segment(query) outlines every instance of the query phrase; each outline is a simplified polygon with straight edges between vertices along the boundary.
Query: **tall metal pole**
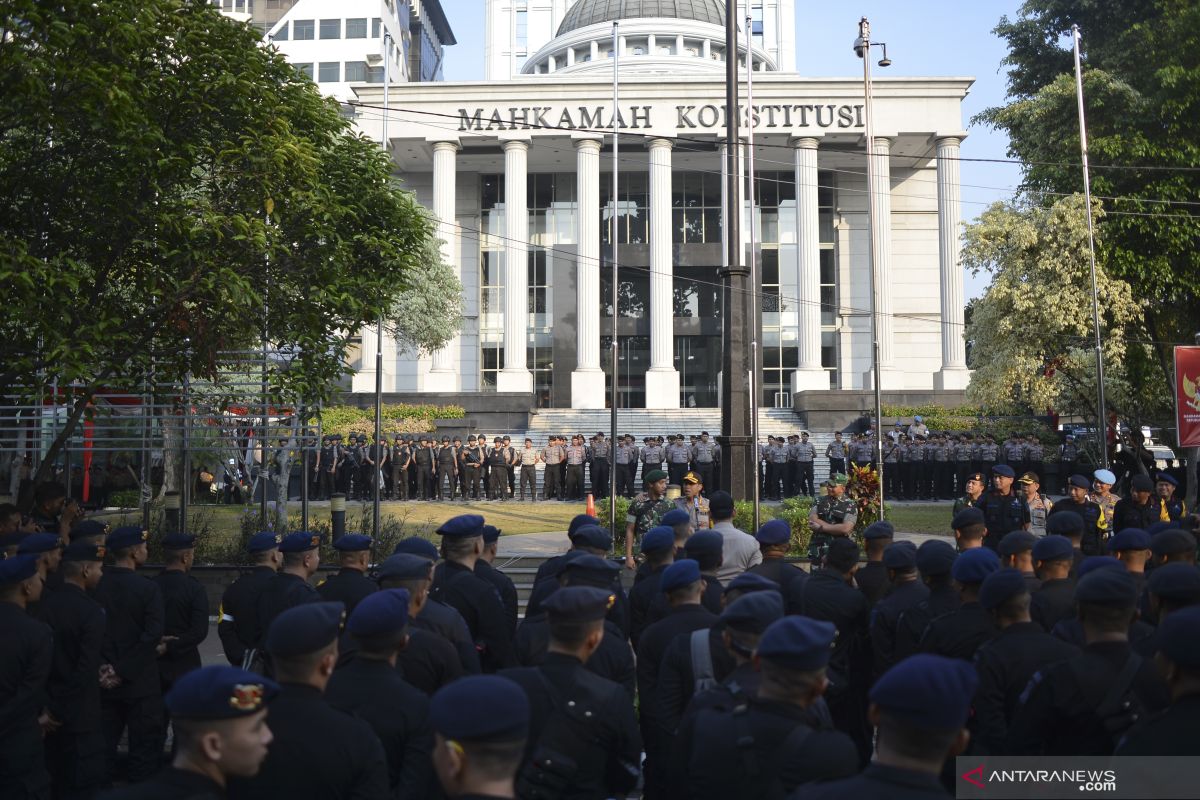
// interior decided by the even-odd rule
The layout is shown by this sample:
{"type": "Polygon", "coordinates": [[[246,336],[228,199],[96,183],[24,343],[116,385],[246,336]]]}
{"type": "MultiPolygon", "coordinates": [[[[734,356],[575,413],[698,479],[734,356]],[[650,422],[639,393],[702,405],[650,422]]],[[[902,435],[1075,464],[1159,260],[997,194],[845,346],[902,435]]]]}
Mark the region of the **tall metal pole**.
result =
{"type": "Polygon", "coordinates": [[[300,406],[300,448],[302,464],[301,471],[302,476],[301,485],[301,529],[309,531],[309,483],[310,479],[309,466],[309,453],[310,445],[307,433],[307,406],[300,406]]]}
{"type": "Polygon", "coordinates": [[[757,452],[759,429],[758,419],[759,405],[758,386],[754,376],[759,374],[758,334],[759,330],[758,320],[761,313],[761,288],[759,279],[755,220],[756,198],[754,135],[752,16],[748,12],[745,17],[747,78],[747,165],[749,214],[749,235],[750,251],[749,255],[751,296],[753,303],[751,321],[751,353],[748,388],[752,438],[751,449],[756,467],[753,484],[753,525],[756,532],[760,526],[760,484],[757,478],[757,452]]]}
{"type": "MultiPolygon", "coordinates": [[[[179,532],[187,534],[188,528],[188,515],[191,499],[191,477],[192,465],[190,449],[191,445],[191,422],[190,418],[191,404],[190,366],[185,371],[183,378],[182,416],[182,448],[180,494],[180,511],[179,532]]],[[[187,356],[190,362],[190,343],[185,345],[187,356]]]]}
{"type": "MultiPolygon", "coordinates": [[[[619,206],[618,196],[619,184],[619,52],[618,22],[614,20],[612,28],[613,72],[613,104],[612,117],[613,139],[612,193],[613,211],[610,222],[611,226],[610,238],[612,257],[611,376],[610,453],[616,445],[618,418],[618,352],[619,283],[618,276],[618,238],[619,228],[617,221],[619,206]]],[[[610,524],[610,534],[615,545],[617,538],[618,523],[616,509],[616,468],[610,468],[609,506],[610,524]]],[[[615,467],[615,452],[612,459],[615,467]]]]}
{"type": "Polygon", "coordinates": [[[1107,469],[1109,465],[1103,362],[1101,342],[1093,219],[1091,207],[1090,180],[1081,63],[1081,39],[1079,25],[1073,25],[1072,29],[1077,100],[1085,200],[1085,213],[1087,224],[1089,250],[1095,357],[1097,373],[1097,406],[1098,410],[1097,433],[1102,467],[1107,469]]]}
{"type": "MultiPolygon", "coordinates": [[[[374,434],[373,492],[373,536],[378,537],[380,532],[381,516],[381,492],[382,474],[378,462],[382,454],[382,424],[383,360],[382,345],[384,334],[383,314],[381,310],[377,320],[375,363],[374,434]]],[[[383,113],[381,142],[388,161],[389,175],[391,167],[391,159],[388,134],[390,87],[390,56],[388,44],[392,39],[391,33],[385,30],[383,37],[384,85],[383,113]]]]}
{"type": "Polygon", "coordinates": [[[874,206],[877,180],[874,150],[873,119],[873,99],[870,72],[870,26],[866,17],[862,17],[859,24],[859,39],[854,46],[864,64],[864,115],[866,144],[868,212],[868,249],[872,353],[872,379],[874,394],[875,460],[879,484],[880,519],[885,518],[884,479],[881,420],[882,412],[880,371],[880,350],[878,308],[878,295],[879,285],[874,240],[876,225],[874,206]]]}
{"type": "Polygon", "coordinates": [[[748,330],[756,318],[751,312],[752,287],[748,286],[749,272],[743,265],[744,256],[740,232],[742,210],[739,162],[739,78],[738,69],[737,0],[728,0],[726,7],[726,35],[725,50],[726,72],[726,209],[724,229],[728,263],[721,272],[724,309],[722,320],[723,339],[720,400],[722,420],[722,472],[731,494],[738,499],[748,499],[757,480],[749,405],[744,392],[737,389],[736,384],[748,370],[748,330]]]}

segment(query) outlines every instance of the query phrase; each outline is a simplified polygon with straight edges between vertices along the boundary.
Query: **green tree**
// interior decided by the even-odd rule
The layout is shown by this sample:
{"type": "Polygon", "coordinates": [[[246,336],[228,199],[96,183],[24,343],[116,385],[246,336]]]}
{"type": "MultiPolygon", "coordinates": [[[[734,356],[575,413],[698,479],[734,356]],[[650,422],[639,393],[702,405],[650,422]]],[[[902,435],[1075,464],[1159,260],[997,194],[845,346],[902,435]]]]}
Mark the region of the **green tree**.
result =
{"type": "MultiPolygon", "coordinates": [[[[0,284],[6,288],[6,313],[0,317],[0,386],[38,404],[51,377],[72,388],[70,420],[50,450],[47,467],[101,388],[139,391],[150,373],[158,384],[181,383],[185,374],[216,380],[228,366],[228,352],[254,350],[263,335],[287,358],[272,361],[269,378],[273,395],[314,401],[329,395],[344,372],[348,334],[401,306],[411,283],[427,298],[437,280],[448,286],[446,271],[430,260],[431,226],[411,195],[394,187],[389,159],[375,143],[355,134],[337,107],[245,25],[227,19],[202,0],[59,0],[0,0],[0,235],[0,284]]],[[[437,348],[454,334],[446,303],[431,306],[432,336],[416,337],[423,349],[437,348]]]]}

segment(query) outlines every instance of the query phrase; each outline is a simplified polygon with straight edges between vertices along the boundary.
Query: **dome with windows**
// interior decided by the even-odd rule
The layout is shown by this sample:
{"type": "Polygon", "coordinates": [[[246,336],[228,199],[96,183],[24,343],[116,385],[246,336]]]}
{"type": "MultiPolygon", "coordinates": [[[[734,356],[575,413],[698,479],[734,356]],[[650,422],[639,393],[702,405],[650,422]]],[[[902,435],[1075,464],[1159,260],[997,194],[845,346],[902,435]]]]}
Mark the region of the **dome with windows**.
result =
{"type": "Polygon", "coordinates": [[[588,25],[641,18],[670,18],[692,20],[724,26],[726,12],[724,3],[719,0],[578,0],[568,11],[557,31],[559,36],[588,25]]]}

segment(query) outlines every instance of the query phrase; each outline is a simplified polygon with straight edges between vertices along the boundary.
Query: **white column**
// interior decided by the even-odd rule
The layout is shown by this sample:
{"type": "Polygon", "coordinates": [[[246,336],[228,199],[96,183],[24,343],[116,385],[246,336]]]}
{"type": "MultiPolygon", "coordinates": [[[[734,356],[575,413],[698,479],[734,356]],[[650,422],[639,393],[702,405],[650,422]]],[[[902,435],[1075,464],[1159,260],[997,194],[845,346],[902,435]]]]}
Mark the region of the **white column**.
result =
{"type": "Polygon", "coordinates": [[[601,142],[596,139],[582,139],[575,142],[577,158],[577,215],[576,318],[577,364],[571,379],[571,408],[600,409],[605,408],[605,377],[600,365],[600,220],[599,197],[600,188],[599,157],[601,142]]]}
{"type": "Polygon", "coordinates": [[[941,319],[942,368],[934,377],[935,388],[941,390],[961,390],[966,388],[970,377],[965,360],[963,279],[960,254],[961,216],[959,157],[961,136],[937,137],[937,190],[938,204],[941,319]]]}
{"type": "MultiPolygon", "coordinates": [[[[459,148],[457,142],[449,141],[433,142],[433,212],[437,236],[441,241],[442,258],[454,271],[461,280],[461,267],[458,252],[458,231],[456,225],[456,155],[459,148]]],[[[431,370],[424,378],[423,390],[429,392],[454,392],[459,390],[459,338],[457,334],[445,347],[433,354],[431,370]]]]}
{"type": "Polygon", "coordinates": [[[792,394],[810,390],[829,390],[829,378],[821,363],[821,315],[823,310],[820,306],[820,251],[818,181],[818,139],[809,137],[792,139],[795,169],[798,260],[798,312],[799,366],[792,376],[792,394]]]}
{"type": "Polygon", "coordinates": [[[504,360],[497,382],[497,391],[531,393],[533,389],[532,374],[527,367],[528,285],[528,236],[527,167],[528,141],[512,140],[504,142],[505,162],[505,245],[504,360]]]}
{"type": "MultiPolygon", "coordinates": [[[[898,390],[903,388],[904,375],[895,366],[892,308],[891,250],[892,240],[890,185],[890,138],[876,136],[872,150],[872,162],[875,172],[875,191],[870,199],[874,230],[872,240],[876,271],[876,299],[878,334],[880,345],[879,369],[882,389],[898,390]]],[[[868,379],[864,384],[871,386],[869,370],[868,379]]]]}
{"type": "Polygon", "coordinates": [[[674,367],[673,350],[673,276],[672,253],[673,239],[671,221],[672,184],[671,141],[666,139],[651,139],[649,144],[650,226],[650,286],[651,358],[650,368],[646,375],[646,408],[671,409],[679,408],[680,380],[674,367]]]}

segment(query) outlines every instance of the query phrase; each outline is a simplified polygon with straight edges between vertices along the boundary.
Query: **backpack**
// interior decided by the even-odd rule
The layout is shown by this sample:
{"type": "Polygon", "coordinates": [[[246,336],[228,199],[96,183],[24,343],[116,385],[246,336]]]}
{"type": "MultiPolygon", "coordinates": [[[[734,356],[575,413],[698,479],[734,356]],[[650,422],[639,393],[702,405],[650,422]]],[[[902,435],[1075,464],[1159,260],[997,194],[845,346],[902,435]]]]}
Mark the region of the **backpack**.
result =
{"type": "Polygon", "coordinates": [[[709,645],[710,630],[705,628],[691,632],[690,641],[691,661],[694,680],[693,695],[716,687],[718,683],[715,677],[711,651],[709,645]]]}
{"type": "MultiPolygon", "coordinates": [[[[1110,685],[1106,694],[1093,712],[1111,739],[1114,748],[1118,745],[1126,732],[1145,715],[1145,708],[1140,699],[1133,690],[1133,683],[1143,662],[1142,656],[1131,651],[1120,672],[1110,685]]],[[[1076,680],[1082,681],[1083,677],[1078,671],[1078,665],[1072,661],[1071,668],[1076,674],[1076,680]]]]}
{"type": "Polygon", "coordinates": [[[516,795],[523,800],[557,800],[567,793],[580,769],[580,761],[598,754],[597,740],[590,732],[590,724],[584,715],[592,713],[573,702],[563,702],[563,698],[539,670],[531,669],[544,688],[550,701],[551,710],[531,749],[531,756],[520,768],[516,777],[516,795]]]}

